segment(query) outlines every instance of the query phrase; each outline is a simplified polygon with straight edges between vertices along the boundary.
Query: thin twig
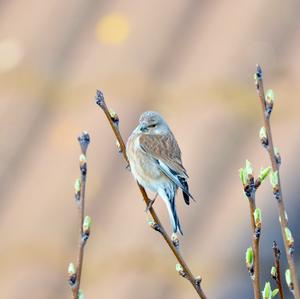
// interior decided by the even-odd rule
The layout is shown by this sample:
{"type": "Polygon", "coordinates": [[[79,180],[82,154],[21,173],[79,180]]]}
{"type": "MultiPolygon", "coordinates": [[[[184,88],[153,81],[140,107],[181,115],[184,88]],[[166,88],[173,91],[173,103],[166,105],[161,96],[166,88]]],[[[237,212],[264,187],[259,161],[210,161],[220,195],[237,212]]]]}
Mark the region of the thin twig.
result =
{"type": "Polygon", "coordinates": [[[296,299],[300,299],[299,287],[296,268],[294,257],[293,255],[294,249],[288,241],[286,237],[286,229],[288,229],[288,224],[282,193],[282,189],[280,179],[279,168],[280,162],[278,158],[275,153],[271,129],[270,121],[270,117],[273,106],[273,101],[267,104],[266,100],[263,83],[263,76],[261,67],[257,65],[255,77],[256,82],[256,87],[257,91],[261,104],[263,114],[264,124],[265,132],[266,130],[267,139],[264,145],[268,152],[271,161],[273,172],[277,172],[278,183],[276,184],[276,188],[273,188],[273,192],[277,200],[277,204],[280,222],[281,229],[287,260],[291,274],[292,281],[294,290],[294,296],[296,299]]]}
{"type": "Polygon", "coordinates": [[[273,251],[274,263],[276,271],[276,276],[272,278],[276,279],[274,280],[276,281],[279,292],[279,295],[280,299],[283,299],[284,297],[282,282],[281,276],[280,263],[280,254],[281,254],[276,242],[274,240],[273,243],[272,247],[273,251]]]}
{"type": "Polygon", "coordinates": [[[84,251],[85,245],[90,233],[91,218],[88,216],[85,217],[85,191],[86,187],[87,167],[86,152],[90,141],[90,137],[87,132],[83,132],[78,138],[79,143],[81,148],[80,163],[80,169],[81,177],[76,181],[75,186],[75,199],[77,203],[78,207],[79,229],[78,252],[76,267],[71,263],[69,267],[69,283],[71,287],[73,295],[73,299],[78,299],[80,294],[80,287],[82,270],[83,262],[84,251]]]}
{"type": "Polygon", "coordinates": [[[246,264],[252,281],[254,296],[255,299],[261,299],[260,284],[260,265],[259,248],[259,244],[261,232],[261,213],[260,209],[256,209],[256,205],[255,198],[257,188],[259,187],[266,176],[269,170],[265,169],[263,172],[264,176],[262,177],[260,174],[259,178],[254,181],[252,167],[249,161],[247,159],[246,163],[246,167],[244,169],[240,169],[240,173],[244,189],[244,192],[247,198],[249,203],[250,221],[252,232],[252,247],[253,248],[248,248],[246,256],[246,264]],[[248,249],[251,253],[250,258],[248,256],[248,249]]]}
{"type": "MultiPolygon", "coordinates": [[[[201,284],[201,278],[195,277],[194,276],[180,253],[166,232],[159,218],[153,208],[154,207],[150,207],[149,211],[153,219],[154,223],[152,227],[156,230],[160,232],[166,242],[180,265],[183,268],[179,272],[182,276],[186,278],[190,281],[200,298],[205,299],[207,298],[202,289],[201,284]]],[[[116,137],[119,150],[122,154],[125,160],[129,165],[129,162],[126,153],[126,147],[122,137],[120,133],[118,124],[119,122],[118,116],[114,113],[110,113],[105,102],[102,92],[97,90],[96,98],[96,102],[101,108],[105,114],[116,137]]],[[[149,206],[150,201],[145,190],[142,186],[138,184],[138,186],[145,202],[146,206],[149,206]]]]}
{"type": "Polygon", "coordinates": [[[260,228],[257,227],[254,220],[254,214],[256,207],[255,199],[255,195],[253,195],[253,197],[249,199],[249,206],[251,223],[252,233],[252,240],[253,254],[254,260],[253,277],[252,279],[254,294],[255,299],[259,299],[261,294],[260,291],[260,263],[259,250],[260,232],[260,228]]]}

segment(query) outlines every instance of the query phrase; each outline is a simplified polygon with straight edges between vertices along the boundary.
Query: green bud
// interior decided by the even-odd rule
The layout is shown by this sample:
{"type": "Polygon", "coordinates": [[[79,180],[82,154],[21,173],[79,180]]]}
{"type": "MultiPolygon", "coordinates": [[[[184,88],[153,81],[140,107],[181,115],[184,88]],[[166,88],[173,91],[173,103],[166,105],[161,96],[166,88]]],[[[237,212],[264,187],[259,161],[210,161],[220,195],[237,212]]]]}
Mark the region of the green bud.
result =
{"type": "Polygon", "coordinates": [[[111,109],[109,109],[109,113],[111,118],[113,122],[118,124],[119,122],[119,118],[116,112],[111,109]]]}
{"type": "Polygon", "coordinates": [[[241,181],[242,181],[243,186],[247,185],[247,177],[246,172],[244,168],[240,168],[242,169],[239,169],[239,173],[241,181]]]}
{"type": "Polygon", "coordinates": [[[70,276],[76,274],[76,267],[74,263],[70,263],[68,267],[68,273],[70,276]]]}
{"type": "Polygon", "coordinates": [[[247,176],[252,175],[253,175],[253,171],[252,166],[249,160],[246,160],[246,167],[245,168],[247,176]]]}
{"type": "Polygon", "coordinates": [[[289,228],[286,227],[285,230],[285,236],[289,247],[292,246],[293,246],[294,242],[294,240],[291,232],[289,228]]]}
{"type": "Polygon", "coordinates": [[[285,272],[285,278],[287,285],[291,290],[293,285],[292,282],[290,269],[287,269],[285,272]]]}
{"type": "Polygon", "coordinates": [[[260,208],[256,208],[253,214],[254,218],[255,225],[258,229],[259,228],[261,227],[262,219],[262,215],[261,210],[260,208]]]}
{"type": "Polygon", "coordinates": [[[267,167],[265,168],[261,168],[259,176],[259,179],[262,183],[265,179],[269,174],[271,170],[271,167],[267,167]]]}
{"type": "Polygon", "coordinates": [[[270,282],[266,282],[265,285],[263,292],[262,290],[262,295],[263,299],[271,299],[272,297],[272,292],[270,282]]]}
{"type": "Polygon", "coordinates": [[[270,182],[273,188],[277,188],[279,182],[278,171],[273,172],[272,170],[270,173],[270,182]]]}
{"type": "Polygon", "coordinates": [[[172,242],[177,249],[179,246],[179,241],[178,237],[176,233],[172,233],[172,234],[171,238],[172,242]]]}
{"type": "Polygon", "coordinates": [[[90,231],[91,226],[92,224],[92,220],[90,216],[85,216],[83,224],[83,233],[89,233],[90,231]]]}
{"type": "Polygon", "coordinates": [[[183,272],[183,268],[182,268],[181,264],[177,263],[176,266],[176,271],[179,272],[183,272]]]}
{"type": "Polygon", "coordinates": [[[274,152],[275,156],[279,156],[280,154],[278,147],[274,147],[274,152]]]}
{"type": "Polygon", "coordinates": [[[78,299],[84,299],[84,294],[82,290],[80,289],[79,288],[78,295],[78,299]]]}
{"type": "Polygon", "coordinates": [[[275,99],[273,90],[269,89],[268,91],[267,89],[266,96],[266,102],[272,104],[273,104],[275,99]]]}
{"type": "Polygon", "coordinates": [[[252,247],[248,247],[250,248],[247,248],[245,259],[246,259],[246,265],[248,269],[252,268],[253,266],[254,258],[253,254],[253,250],[252,247]]]}
{"type": "Polygon", "coordinates": [[[272,277],[275,279],[277,278],[277,271],[276,267],[272,266],[271,271],[272,272],[270,272],[272,277]]]}
{"type": "Polygon", "coordinates": [[[259,136],[261,140],[266,139],[267,139],[267,134],[266,129],[267,128],[263,127],[260,129],[259,136]]]}
{"type": "Polygon", "coordinates": [[[278,294],[279,290],[278,287],[276,290],[275,288],[272,292],[272,298],[273,298],[278,294]]]}
{"type": "Polygon", "coordinates": [[[78,180],[77,178],[74,184],[75,193],[79,193],[81,190],[81,181],[78,177],[78,180]]]}
{"type": "Polygon", "coordinates": [[[85,155],[83,154],[82,153],[79,157],[80,164],[83,164],[87,162],[87,159],[85,155]]]}

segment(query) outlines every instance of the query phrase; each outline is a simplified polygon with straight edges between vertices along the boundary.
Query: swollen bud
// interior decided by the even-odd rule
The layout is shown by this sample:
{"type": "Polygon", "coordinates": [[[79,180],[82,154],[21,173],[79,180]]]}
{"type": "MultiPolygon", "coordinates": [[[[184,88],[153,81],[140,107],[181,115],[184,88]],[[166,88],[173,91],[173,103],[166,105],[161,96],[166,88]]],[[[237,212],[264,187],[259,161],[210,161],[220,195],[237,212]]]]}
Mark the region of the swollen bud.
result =
{"type": "Polygon", "coordinates": [[[288,287],[290,290],[291,291],[293,291],[294,287],[293,289],[293,285],[291,275],[290,269],[287,269],[285,272],[285,277],[286,283],[288,287]]]}
{"type": "Polygon", "coordinates": [[[179,247],[179,239],[176,233],[172,233],[171,239],[174,246],[178,249],[179,247]]]}
{"type": "Polygon", "coordinates": [[[276,162],[279,166],[281,163],[281,156],[278,148],[276,147],[274,147],[274,153],[276,162]]]}
{"type": "Polygon", "coordinates": [[[260,208],[256,208],[253,214],[255,225],[256,228],[261,228],[262,220],[262,215],[261,210],[260,208]]]}
{"type": "Polygon", "coordinates": [[[273,172],[272,170],[270,173],[270,182],[273,188],[273,189],[278,188],[279,181],[278,172],[278,171],[273,172]]]}
{"type": "Polygon", "coordinates": [[[77,272],[76,267],[74,263],[70,263],[68,267],[68,280],[71,287],[74,287],[76,282],[77,276],[77,272]]]}
{"type": "Polygon", "coordinates": [[[266,148],[268,147],[268,139],[266,129],[267,128],[263,127],[260,129],[259,136],[259,137],[263,146],[266,148]]]}
{"type": "Polygon", "coordinates": [[[186,277],[186,273],[184,271],[182,266],[180,265],[182,264],[177,263],[176,266],[176,270],[179,274],[180,275],[183,277],[186,277]]]}
{"type": "Polygon", "coordinates": [[[248,269],[249,269],[253,268],[253,264],[254,260],[253,251],[252,247],[248,247],[250,248],[247,248],[246,255],[245,254],[246,265],[248,269]]]}
{"type": "Polygon", "coordinates": [[[263,299],[272,299],[272,292],[270,282],[267,282],[266,284],[265,282],[265,286],[263,292],[262,290],[262,295],[263,299]]]}
{"type": "Polygon", "coordinates": [[[267,167],[265,168],[261,168],[259,176],[259,179],[262,183],[265,179],[269,174],[271,170],[271,167],[267,167]]]}
{"type": "Polygon", "coordinates": [[[114,124],[117,126],[119,125],[119,118],[116,112],[111,109],[109,109],[109,111],[110,117],[114,124]]]}
{"type": "Polygon", "coordinates": [[[272,278],[276,280],[277,278],[277,271],[276,267],[272,266],[270,273],[272,277],[272,278]]]}
{"type": "Polygon", "coordinates": [[[287,242],[289,248],[292,248],[294,245],[294,239],[291,232],[289,228],[286,227],[285,230],[285,235],[287,242]]]}
{"type": "Polygon", "coordinates": [[[92,220],[90,216],[85,216],[82,228],[83,232],[83,237],[82,235],[83,242],[87,241],[88,237],[89,238],[91,226],[92,224],[92,220]]]}
{"type": "Polygon", "coordinates": [[[266,95],[266,102],[270,104],[272,103],[273,105],[275,98],[274,93],[272,89],[268,89],[270,90],[267,90],[266,95]]]}

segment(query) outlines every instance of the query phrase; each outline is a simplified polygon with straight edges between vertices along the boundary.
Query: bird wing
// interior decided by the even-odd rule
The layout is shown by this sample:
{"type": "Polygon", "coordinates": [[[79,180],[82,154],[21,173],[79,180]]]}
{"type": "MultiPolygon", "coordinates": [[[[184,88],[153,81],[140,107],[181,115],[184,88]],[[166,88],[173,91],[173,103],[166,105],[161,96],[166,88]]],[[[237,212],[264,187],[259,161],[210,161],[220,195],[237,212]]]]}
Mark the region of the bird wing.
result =
{"type": "Polygon", "coordinates": [[[139,138],[139,143],[141,148],[144,152],[152,157],[157,162],[159,167],[164,174],[171,180],[175,183],[177,187],[181,188],[187,196],[192,198],[192,196],[189,192],[186,180],[188,176],[185,169],[182,164],[181,157],[181,152],[175,138],[172,133],[168,133],[170,134],[158,135],[141,134],[139,138]]]}

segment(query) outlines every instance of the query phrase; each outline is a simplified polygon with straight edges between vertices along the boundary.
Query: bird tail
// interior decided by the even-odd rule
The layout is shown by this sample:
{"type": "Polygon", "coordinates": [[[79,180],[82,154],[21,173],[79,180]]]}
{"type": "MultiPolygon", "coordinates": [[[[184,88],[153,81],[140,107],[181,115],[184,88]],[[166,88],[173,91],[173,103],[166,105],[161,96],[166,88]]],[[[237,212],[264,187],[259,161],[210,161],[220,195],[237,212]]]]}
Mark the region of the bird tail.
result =
{"type": "Polygon", "coordinates": [[[183,234],[180,223],[176,208],[175,201],[175,194],[169,198],[166,193],[167,192],[163,192],[163,194],[160,194],[160,195],[165,202],[166,204],[169,215],[170,220],[172,227],[174,233],[177,233],[179,231],[183,236],[183,234]]]}

